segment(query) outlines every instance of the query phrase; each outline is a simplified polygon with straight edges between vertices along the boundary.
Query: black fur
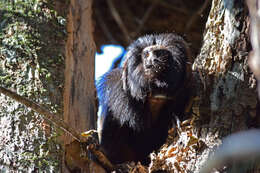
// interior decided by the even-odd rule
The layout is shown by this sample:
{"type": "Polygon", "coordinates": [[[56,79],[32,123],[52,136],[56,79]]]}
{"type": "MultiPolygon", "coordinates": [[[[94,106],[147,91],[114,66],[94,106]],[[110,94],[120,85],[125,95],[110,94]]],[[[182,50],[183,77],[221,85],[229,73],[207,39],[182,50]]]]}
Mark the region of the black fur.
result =
{"type": "Polygon", "coordinates": [[[98,121],[98,127],[101,146],[108,158],[114,163],[120,163],[126,161],[147,161],[147,156],[154,150],[158,149],[166,140],[168,133],[168,129],[173,119],[173,115],[178,115],[181,119],[189,96],[189,92],[185,84],[188,75],[187,64],[189,54],[189,50],[185,41],[180,36],[173,34],[160,34],[158,35],[150,35],[142,37],[137,40],[130,45],[124,58],[124,63],[123,67],[115,69],[104,75],[97,84],[99,103],[102,107],[102,111],[98,121]],[[158,99],[155,97],[162,94],[166,98],[158,99]]]}

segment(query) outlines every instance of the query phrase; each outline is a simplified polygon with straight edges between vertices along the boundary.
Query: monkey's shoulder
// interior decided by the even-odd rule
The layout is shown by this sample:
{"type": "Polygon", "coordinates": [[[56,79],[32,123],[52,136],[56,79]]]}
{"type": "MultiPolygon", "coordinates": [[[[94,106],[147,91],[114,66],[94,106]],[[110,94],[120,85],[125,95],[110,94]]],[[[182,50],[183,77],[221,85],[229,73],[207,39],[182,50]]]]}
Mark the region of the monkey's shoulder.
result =
{"type": "Polygon", "coordinates": [[[107,73],[98,81],[97,86],[99,101],[101,105],[108,107],[111,109],[119,109],[119,107],[116,107],[122,104],[121,102],[125,102],[126,94],[123,89],[122,74],[122,69],[120,68],[116,68],[118,69],[113,69],[113,70],[107,73]]]}
{"type": "Polygon", "coordinates": [[[108,72],[101,77],[97,83],[97,89],[99,94],[105,94],[103,95],[102,95],[101,99],[105,97],[111,97],[117,93],[122,91],[122,79],[121,81],[122,75],[122,69],[120,68],[116,68],[118,69],[114,69],[108,72]]]}
{"type": "Polygon", "coordinates": [[[126,124],[134,129],[140,128],[139,125],[141,122],[138,121],[141,112],[143,112],[139,103],[134,99],[123,89],[123,85],[122,76],[123,69],[119,68],[111,71],[105,74],[103,77],[99,82],[98,87],[98,94],[100,106],[102,107],[102,116],[107,118],[118,123],[122,126],[126,124]]]}

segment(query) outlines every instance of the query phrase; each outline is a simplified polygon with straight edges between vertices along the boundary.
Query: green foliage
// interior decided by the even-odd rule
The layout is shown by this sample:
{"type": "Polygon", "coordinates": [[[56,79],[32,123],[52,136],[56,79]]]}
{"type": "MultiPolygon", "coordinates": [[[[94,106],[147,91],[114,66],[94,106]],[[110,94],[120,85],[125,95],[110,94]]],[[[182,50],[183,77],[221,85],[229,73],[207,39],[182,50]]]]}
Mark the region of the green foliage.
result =
{"type": "MultiPolygon", "coordinates": [[[[16,90],[17,93],[37,102],[43,104],[54,112],[62,113],[63,107],[62,102],[62,98],[64,78],[64,52],[66,33],[66,19],[57,12],[55,1],[37,0],[0,0],[0,85],[16,90]]],[[[17,170],[23,172],[32,172],[36,171],[51,172],[57,172],[59,169],[59,165],[61,154],[61,150],[57,140],[57,131],[54,127],[50,126],[50,134],[46,134],[43,128],[44,121],[41,116],[33,112],[29,109],[14,101],[0,94],[0,171],[17,170]]],[[[66,13],[66,8],[60,10],[64,16],[66,13]]],[[[69,2],[61,2],[66,6],[69,2]]]]}

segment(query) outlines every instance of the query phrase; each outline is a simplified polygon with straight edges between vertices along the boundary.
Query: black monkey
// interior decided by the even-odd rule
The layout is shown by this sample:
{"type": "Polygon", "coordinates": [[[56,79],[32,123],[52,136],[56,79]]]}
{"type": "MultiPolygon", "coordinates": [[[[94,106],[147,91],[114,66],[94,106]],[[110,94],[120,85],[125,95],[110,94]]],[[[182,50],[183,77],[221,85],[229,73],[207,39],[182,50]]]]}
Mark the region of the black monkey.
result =
{"type": "Polygon", "coordinates": [[[190,67],[187,63],[189,60],[189,48],[183,38],[175,34],[160,34],[158,35],[149,35],[139,38],[128,47],[127,52],[124,58],[124,63],[123,67],[112,70],[103,76],[97,84],[99,103],[102,107],[102,111],[98,121],[99,138],[102,149],[109,159],[114,163],[121,163],[127,161],[141,161],[144,163],[148,163],[148,155],[154,150],[158,149],[165,141],[167,137],[169,128],[173,120],[175,115],[182,119],[184,111],[189,98],[189,88],[187,84],[191,73],[190,67]]]}

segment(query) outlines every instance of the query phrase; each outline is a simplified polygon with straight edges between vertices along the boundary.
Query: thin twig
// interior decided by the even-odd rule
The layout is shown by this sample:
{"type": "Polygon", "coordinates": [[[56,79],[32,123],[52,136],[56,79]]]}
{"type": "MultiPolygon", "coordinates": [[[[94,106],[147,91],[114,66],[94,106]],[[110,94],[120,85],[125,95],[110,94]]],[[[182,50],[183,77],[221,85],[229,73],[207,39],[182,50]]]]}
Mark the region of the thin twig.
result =
{"type": "Polygon", "coordinates": [[[57,127],[61,129],[65,132],[69,134],[78,141],[86,140],[76,131],[76,130],[71,127],[65,122],[61,119],[58,117],[62,117],[60,115],[56,115],[52,113],[48,110],[42,106],[17,94],[16,93],[4,88],[0,86],[0,93],[1,93],[17,101],[18,102],[23,104],[28,107],[32,109],[36,112],[44,116],[44,118],[55,124],[57,127]]]}
{"type": "Polygon", "coordinates": [[[160,0],[144,0],[149,2],[154,1],[158,1],[158,4],[163,7],[167,9],[172,10],[176,12],[188,15],[190,13],[189,10],[182,8],[179,7],[171,3],[166,2],[168,1],[160,0]]]}
{"type": "Polygon", "coordinates": [[[114,5],[113,0],[107,0],[108,5],[112,15],[117,23],[123,34],[128,44],[129,43],[131,42],[131,37],[130,39],[129,33],[122,20],[119,14],[114,5]]]}
{"type": "Polygon", "coordinates": [[[201,15],[204,11],[209,5],[210,4],[210,0],[205,0],[204,4],[195,12],[187,23],[185,27],[185,32],[188,32],[196,21],[201,15]]]}
{"type": "Polygon", "coordinates": [[[135,36],[138,36],[142,29],[145,23],[149,17],[151,13],[155,7],[158,2],[158,0],[157,0],[153,1],[153,2],[146,11],[141,21],[141,22],[136,31],[135,36]]]}
{"type": "Polygon", "coordinates": [[[113,35],[109,30],[104,20],[103,21],[104,15],[103,17],[99,9],[97,8],[95,8],[95,12],[97,19],[98,22],[105,35],[112,43],[117,43],[118,45],[118,41],[116,41],[114,37],[113,36],[113,35]]]}
{"type": "Polygon", "coordinates": [[[100,150],[98,150],[96,146],[97,145],[91,144],[88,146],[88,150],[90,150],[100,162],[103,166],[104,167],[111,172],[112,171],[116,168],[115,167],[100,150]]]}

